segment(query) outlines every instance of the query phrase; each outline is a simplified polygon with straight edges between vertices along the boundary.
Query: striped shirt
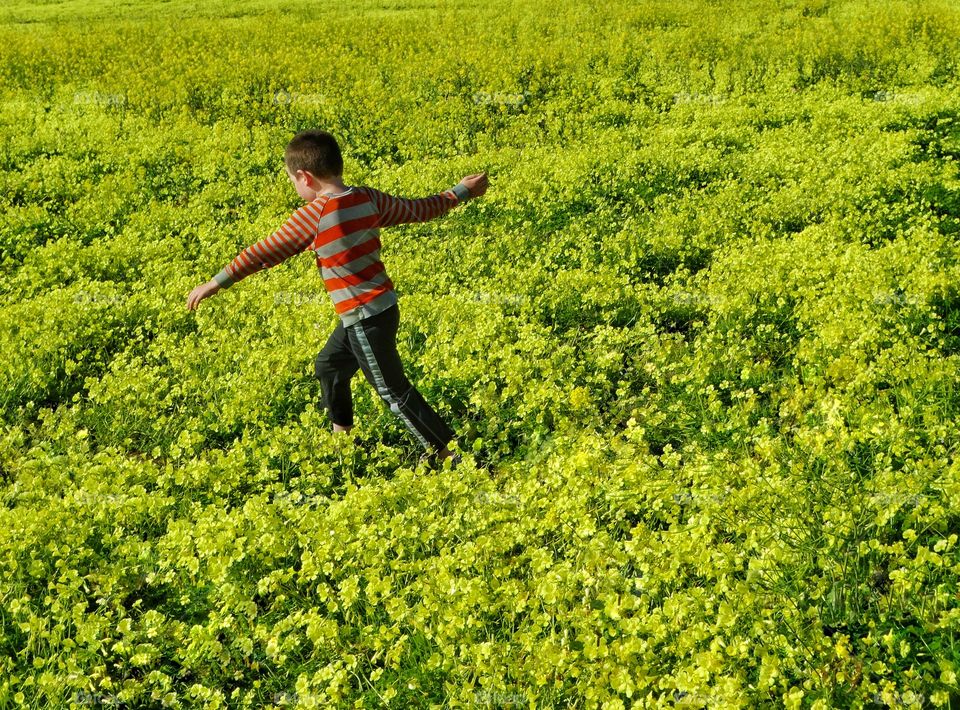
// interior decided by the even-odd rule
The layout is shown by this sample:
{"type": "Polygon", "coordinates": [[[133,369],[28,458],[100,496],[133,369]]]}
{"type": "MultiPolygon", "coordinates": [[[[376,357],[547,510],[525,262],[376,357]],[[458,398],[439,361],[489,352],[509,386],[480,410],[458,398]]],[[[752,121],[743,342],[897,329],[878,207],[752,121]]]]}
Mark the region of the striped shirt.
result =
{"type": "Polygon", "coordinates": [[[273,266],[309,248],[315,255],[316,263],[335,308],[345,327],[381,312],[397,302],[396,292],[380,258],[379,228],[408,223],[423,222],[439,217],[470,197],[469,189],[461,183],[453,188],[429,197],[414,199],[401,198],[364,186],[351,187],[340,193],[320,195],[294,212],[276,232],[245,249],[212,278],[224,289],[251,274],[273,266]]]}

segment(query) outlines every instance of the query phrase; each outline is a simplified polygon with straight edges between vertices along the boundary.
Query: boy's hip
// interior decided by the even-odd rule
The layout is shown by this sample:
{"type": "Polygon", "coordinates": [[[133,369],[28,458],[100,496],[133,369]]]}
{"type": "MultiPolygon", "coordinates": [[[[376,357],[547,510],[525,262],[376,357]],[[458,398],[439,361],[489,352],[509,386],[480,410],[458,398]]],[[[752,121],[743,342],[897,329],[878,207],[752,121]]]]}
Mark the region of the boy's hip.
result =
{"type": "Polygon", "coordinates": [[[369,302],[361,305],[345,313],[340,314],[340,319],[345,329],[361,322],[376,322],[388,321],[391,317],[390,313],[394,311],[398,315],[399,310],[397,294],[392,289],[369,302]],[[374,321],[370,319],[379,319],[374,321]]]}

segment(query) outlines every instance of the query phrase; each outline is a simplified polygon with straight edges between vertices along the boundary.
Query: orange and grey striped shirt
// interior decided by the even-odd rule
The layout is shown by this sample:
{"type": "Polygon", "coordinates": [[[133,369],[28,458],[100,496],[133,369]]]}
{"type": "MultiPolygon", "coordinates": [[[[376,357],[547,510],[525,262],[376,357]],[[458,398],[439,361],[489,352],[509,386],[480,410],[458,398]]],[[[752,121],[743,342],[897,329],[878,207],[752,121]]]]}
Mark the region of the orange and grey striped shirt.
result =
{"type": "Polygon", "coordinates": [[[245,249],[213,277],[223,290],[250,274],[273,266],[309,248],[313,252],[326,288],[345,327],[381,312],[397,302],[396,292],[380,258],[379,228],[407,223],[424,222],[440,216],[471,197],[468,188],[459,183],[453,188],[429,197],[414,199],[399,198],[365,186],[350,187],[344,192],[320,195],[294,212],[276,232],[245,249]]]}

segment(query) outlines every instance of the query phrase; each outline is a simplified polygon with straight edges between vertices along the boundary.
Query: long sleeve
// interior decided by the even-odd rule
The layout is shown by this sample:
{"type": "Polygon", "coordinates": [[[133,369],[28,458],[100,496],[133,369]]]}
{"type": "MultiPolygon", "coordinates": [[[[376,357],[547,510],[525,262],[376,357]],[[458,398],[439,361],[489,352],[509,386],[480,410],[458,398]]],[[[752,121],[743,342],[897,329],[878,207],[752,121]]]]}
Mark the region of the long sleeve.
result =
{"type": "Polygon", "coordinates": [[[293,213],[276,232],[245,249],[217,274],[213,278],[224,290],[238,281],[258,271],[277,265],[288,258],[305,250],[311,245],[316,234],[322,210],[322,205],[312,202],[302,206],[293,213]]]}
{"type": "Polygon", "coordinates": [[[373,200],[379,213],[379,226],[384,227],[407,223],[424,222],[441,216],[459,204],[469,199],[470,195],[469,190],[465,185],[459,183],[453,188],[432,196],[416,199],[410,199],[394,196],[369,187],[363,187],[373,200]]]}

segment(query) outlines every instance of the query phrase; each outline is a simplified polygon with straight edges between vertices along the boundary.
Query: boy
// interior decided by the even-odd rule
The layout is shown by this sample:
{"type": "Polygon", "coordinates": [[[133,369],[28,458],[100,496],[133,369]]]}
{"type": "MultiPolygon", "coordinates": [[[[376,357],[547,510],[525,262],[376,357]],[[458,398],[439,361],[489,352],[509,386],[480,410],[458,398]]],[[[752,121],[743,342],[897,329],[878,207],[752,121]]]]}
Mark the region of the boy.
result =
{"type": "Polygon", "coordinates": [[[308,248],[316,254],[316,264],[341,319],[315,360],[315,376],[320,380],[324,404],[336,432],[349,432],[354,423],[349,379],[359,370],[427,451],[420,460],[433,465],[449,457],[453,468],[460,459],[446,447],[455,434],[405,377],[395,343],[400,313],[396,293],[380,258],[379,228],[406,223],[423,222],[440,216],[464,201],[484,194],[488,186],[486,172],[467,176],[451,189],[422,199],[402,199],[365,186],[345,186],[342,181],[343,160],[334,136],[319,130],[306,130],[295,135],[286,148],[284,159],[287,175],[306,204],[295,211],[275,233],[245,249],[209,281],[194,288],[187,298],[187,310],[194,310],[199,302],[253,273],[275,265],[308,248]]]}

